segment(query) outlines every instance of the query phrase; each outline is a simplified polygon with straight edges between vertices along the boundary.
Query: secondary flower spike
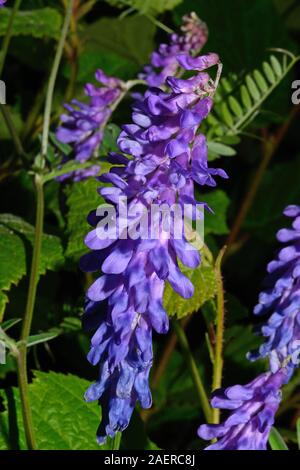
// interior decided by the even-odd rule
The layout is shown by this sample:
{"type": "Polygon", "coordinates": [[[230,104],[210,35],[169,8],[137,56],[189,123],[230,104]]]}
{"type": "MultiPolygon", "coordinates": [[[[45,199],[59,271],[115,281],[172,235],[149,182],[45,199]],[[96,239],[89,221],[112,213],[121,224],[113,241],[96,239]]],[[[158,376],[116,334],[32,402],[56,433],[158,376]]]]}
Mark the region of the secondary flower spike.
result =
{"type": "MultiPolygon", "coordinates": [[[[96,79],[103,86],[99,87],[89,84],[85,85],[85,93],[89,99],[89,103],[84,103],[74,100],[70,104],[66,104],[65,107],[68,113],[61,116],[61,125],[57,130],[56,135],[57,139],[63,143],[71,145],[73,158],[80,163],[84,163],[92,157],[97,157],[98,150],[103,138],[104,129],[112,113],[112,107],[119,99],[125,89],[125,83],[116,78],[107,76],[100,68],[96,73],[96,79]]],[[[100,167],[96,165],[90,168],[81,170],[58,177],[59,182],[73,177],[75,182],[91,176],[96,176],[99,172],[100,167]]],[[[69,159],[67,156],[62,163],[66,163],[69,159]]]]}
{"type": "Polygon", "coordinates": [[[288,381],[289,373],[286,369],[279,369],[275,374],[268,372],[260,375],[253,381],[245,386],[237,385],[224,389],[217,390],[213,395],[211,402],[213,407],[232,411],[229,416],[222,424],[201,425],[198,430],[199,437],[206,440],[218,439],[217,441],[206,448],[206,450],[266,450],[269,434],[274,422],[275,415],[281,401],[281,387],[288,381]]]}
{"type": "Polygon", "coordinates": [[[175,76],[178,69],[177,55],[181,53],[185,53],[197,55],[202,50],[208,39],[208,29],[205,23],[199,19],[194,12],[183,17],[182,22],[181,33],[178,34],[174,33],[169,36],[169,43],[160,45],[158,50],[152,53],[150,60],[151,63],[145,67],[143,73],[140,74],[140,78],[144,79],[151,86],[161,86],[165,81],[168,76],[175,76]]]}
{"type": "Polygon", "coordinates": [[[266,281],[266,290],[259,295],[259,302],[254,311],[256,315],[270,314],[268,322],[261,329],[262,335],[268,339],[259,349],[256,353],[249,354],[249,358],[253,360],[259,358],[269,357],[272,371],[278,370],[282,364],[287,364],[292,373],[296,366],[297,368],[300,351],[300,206],[292,206],[285,208],[284,215],[293,219],[292,227],[287,229],[280,230],[277,235],[278,240],[286,245],[279,252],[276,259],[267,266],[268,274],[266,281]]]}
{"type": "Polygon", "coordinates": [[[99,364],[99,378],[86,392],[86,401],[98,400],[102,407],[102,419],[97,435],[98,442],[103,443],[108,435],[113,437],[117,431],[123,431],[128,425],[137,400],[143,408],[151,407],[151,395],[148,382],[148,378],[153,359],[152,346],[152,330],[161,333],[166,333],[170,324],[162,303],[165,284],[167,280],[174,290],[185,298],[192,297],[194,290],[192,283],[180,270],[178,260],[193,269],[200,263],[199,251],[190,244],[185,235],[184,227],[179,224],[179,236],[175,237],[174,232],[178,227],[172,225],[174,214],[165,210],[176,203],[181,207],[187,204],[192,207],[190,215],[195,219],[201,217],[194,195],[194,184],[216,186],[215,176],[228,177],[223,170],[209,168],[207,158],[207,145],[204,135],[197,135],[199,125],[211,110],[215,84],[203,69],[219,64],[219,57],[214,53],[201,58],[188,59],[185,54],[177,57],[178,63],[184,70],[186,64],[196,72],[187,80],[171,77],[167,79],[168,92],[157,88],[151,88],[133,104],[132,123],[124,126],[118,140],[120,153],[111,155],[110,160],[119,166],[113,167],[110,173],[102,176],[101,180],[110,184],[98,190],[106,202],[115,208],[116,218],[114,227],[103,236],[99,236],[99,223],[104,217],[97,211],[90,213],[89,222],[94,228],[87,236],[85,242],[92,251],[81,259],[82,270],[93,272],[101,270],[102,275],[92,284],[87,293],[87,301],[83,323],[87,329],[96,329],[88,358],[93,365],[99,364]],[[150,228],[154,225],[157,230],[155,237],[150,228]],[[117,237],[112,235],[115,228],[119,229],[117,237]],[[162,211],[152,212],[153,205],[162,211]],[[126,206],[128,217],[124,216],[126,206]]]}

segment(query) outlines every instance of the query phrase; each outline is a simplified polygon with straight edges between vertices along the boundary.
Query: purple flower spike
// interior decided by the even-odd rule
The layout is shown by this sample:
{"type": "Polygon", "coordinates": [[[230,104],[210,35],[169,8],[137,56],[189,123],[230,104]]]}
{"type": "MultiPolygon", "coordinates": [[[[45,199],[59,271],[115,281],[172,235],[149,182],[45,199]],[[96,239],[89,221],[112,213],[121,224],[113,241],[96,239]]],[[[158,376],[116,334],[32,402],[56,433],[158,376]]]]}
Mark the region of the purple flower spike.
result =
{"type": "Polygon", "coordinates": [[[300,206],[290,206],[285,209],[284,214],[288,217],[294,218],[292,228],[280,230],[277,235],[278,240],[286,245],[280,250],[276,259],[267,265],[268,275],[266,279],[266,290],[260,294],[258,304],[255,308],[254,313],[258,315],[271,314],[267,323],[261,330],[263,336],[267,338],[267,342],[262,345],[257,352],[250,354],[249,358],[253,360],[264,357],[269,357],[271,369],[274,372],[284,364],[289,366],[291,374],[299,362],[300,346],[300,206]]]}
{"type": "Polygon", "coordinates": [[[169,44],[161,44],[158,50],[153,53],[151,57],[151,64],[145,67],[143,72],[139,77],[143,79],[151,86],[161,86],[165,81],[168,76],[174,76],[178,70],[178,62],[176,59],[177,55],[182,54],[199,54],[206,43],[208,39],[208,30],[206,24],[199,19],[195,13],[192,13],[183,17],[183,24],[181,28],[182,31],[180,35],[176,34],[170,34],[169,44]]]}
{"type": "Polygon", "coordinates": [[[244,386],[237,385],[224,389],[217,390],[213,395],[211,403],[213,407],[232,411],[228,418],[222,424],[214,425],[203,425],[199,427],[198,432],[200,438],[207,440],[217,439],[217,442],[210,445],[204,450],[266,450],[269,434],[274,422],[275,415],[281,401],[281,387],[288,381],[289,373],[286,369],[279,369],[275,374],[268,372],[259,376],[252,382],[244,386]]]}
{"type": "Polygon", "coordinates": [[[87,292],[87,304],[84,317],[84,325],[89,328],[96,329],[88,358],[91,363],[100,366],[99,378],[86,393],[86,400],[98,400],[102,406],[102,421],[98,431],[98,442],[103,443],[107,435],[113,437],[117,431],[122,431],[128,426],[132,412],[137,401],[145,408],[151,407],[151,394],[149,389],[148,378],[152,362],[152,330],[162,334],[167,332],[169,327],[168,317],[163,307],[163,293],[167,280],[175,291],[185,298],[193,297],[194,287],[190,280],[181,272],[179,261],[191,268],[198,266],[201,260],[199,251],[189,243],[182,214],[176,219],[172,207],[183,209],[188,203],[190,218],[197,221],[203,216],[197,205],[194,194],[194,184],[216,186],[215,176],[228,177],[222,169],[209,169],[207,159],[207,145],[204,135],[197,135],[199,126],[209,113],[213,103],[210,93],[213,82],[202,72],[195,71],[194,77],[184,80],[168,80],[169,92],[156,88],[150,88],[133,104],[132,123],[124,126],[118,140],[120,153],[110,155],[109,159],[117,165],[99,179],[107,184],[98,190],[107,203],[116,210],[109,220],[116,220],[100,237],[100,223],[105,215],[98,211],[90,214],[89,221],[93,228],[84,241],[92,251],[81,259],[82,270],[92,272],[101,271],[102,275],[96,279],[87,292]]]}
{"type": "MultiPolygon", "coordinates": [[[[57,129],[56,135],[57,139],[63,143],[68,144],[72,146],[75,160],[83,164],[92,157],[96,157],[100,145],[102,141],[104,128],[111,116],[112,112],[112,107],[120,97],[121,94],[124,89],[124,83],[120,80],[116,78],[106,76],[102,70],[97,70],[95,75],[98,82],[102,84],[101,88],[90,84],[85,85],[85,93],[89,98],[89,104],[82,103],[76,100],[72,101],[71,105],[66,104],[65,107],[68,113],[61,116],[62,125],[57,129]]],[[[64,181],[71,178],[75,181],[81,180],[91,176],[95,176],[99,173],[100,167],[96,165],[88,169],[81,170],[58,177],[58,181],[64,181]]],[[[64,163],[68,160],[68,157],[61,162],[64,163]]]]}

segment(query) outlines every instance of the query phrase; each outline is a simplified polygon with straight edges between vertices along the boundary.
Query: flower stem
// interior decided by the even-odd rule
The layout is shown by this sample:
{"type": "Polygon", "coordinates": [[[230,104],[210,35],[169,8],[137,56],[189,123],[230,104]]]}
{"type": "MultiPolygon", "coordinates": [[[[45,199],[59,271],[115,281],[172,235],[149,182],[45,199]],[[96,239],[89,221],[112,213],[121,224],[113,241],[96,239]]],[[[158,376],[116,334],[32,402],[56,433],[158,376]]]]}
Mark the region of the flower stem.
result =
{"type": "Polygon", "coordinates": [[[42,148],[41,153],[44,158],[47,154],[49,138],[49,131],[54,90],[57,76],[63,52],[64,46],[68,32],[72,14],[74,0],[69,0],[67,8],[66,13],[65,19],[57,49],[49,80],[46,101],[44,116],[43,126],[42,141],[42,148]]]}
{"type": "Polygon", "coordinates": [[[119,450],[120,448],[122,436],[122,434],[121,432],[117,432],[115,435],[115,436],[112,441],[112,450],[119,450]]]}
{"type": "MultiPolygon", "coordinates": [[[[27,445],[30,450],[36,449],[36,443],[34,433],[34,429],[29,398],[29,390],[27,372],[27,343],[31,328],[34,310],[38,283],[39,279],[39,270],[41,254],[44,216],[44,182],[41,175],[35,173],[36,202],[37,200],[34,244],[27,301],[22,326],[17,364],[22,413],[25,433],[27,445]]],[[[41,154],[43,158],[47,154],[50,120],[52,105],[54,88],[63,49],[69,26],[72,10],[74,0],[69,0],[66,16],[62,30],[61,35],[50,76],[46,100],[43,129],[41,154]]]]}
{"type": "Polygon", "coordinates": [[[177,320],[173,320],[173,326],[177,335],[180,346],[185,357],[186,363],[188,367],[194,383],[203,412],[205,416],[207,422],[211,422],[212,412],[205,389],[201,378],[198,370],[196,364],[195,360],[191,352],[186,335],[184,330],[180,324],[177,320]]]}
{"type": "Polygon", "coordinates": [[[6,34],[3,40],[0,57],[0,78],[2,75],[3,71],[8,51],[12,35],[13,28],[13,24],[17,13],[20,7],[22,0],[16,0],[10,17],[7,29],[6,34]]]}
{"type": "MultiPolygon", "coordinates": [[[[214,390],[220,388],[222,383],[223,361],[223,350],[224,328],[225,313],[224,302],[224,292],[222,276],[221,269],[221,265],[222,261],[226,248],[225,246],[220,252],[216,261],[215,268],[215,273],[217,285],[217,307],[216,330],[216,339],[214,359],[213,370],[213,374],[212,389],[214,390]]],[[[218,424],[220,419],[220,410],[214,408],[212,411],[212,421],[214,424],[218,424]]]]}
{"type": "Polygon", "coordinates": [[[36,449],[32,417],[29,400],[28,389],[27,366],[27,343],[31,328],[35,303],[37,287],[39,278],[39,269],[41,252],[44,212],[44,204],[43,183],[40,176],[36,174],[35,179],[35,186],[37,199],[35,232],[32,261],[27,302],[23,321],[19,347],[19,354],[17,362],[19,386],[24,427],[27,445],[30,450],[36,449]]]}

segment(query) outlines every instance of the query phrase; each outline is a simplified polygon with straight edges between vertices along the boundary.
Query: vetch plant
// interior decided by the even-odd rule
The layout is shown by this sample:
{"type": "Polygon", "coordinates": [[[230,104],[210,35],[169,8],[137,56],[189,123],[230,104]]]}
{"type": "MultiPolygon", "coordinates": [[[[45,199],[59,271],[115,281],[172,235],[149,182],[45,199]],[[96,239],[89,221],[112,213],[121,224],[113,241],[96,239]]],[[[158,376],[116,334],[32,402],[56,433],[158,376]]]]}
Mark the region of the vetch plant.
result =
{"type": "Polygon", "coordinates": [[[280,17],[271,0],[249,2],[246,10],[223,0],[192,2],[196,12],[190,12],[190,2],[177,0],[165,2],[60,0],[0,2],[0,84],[7,84],[7,98],[0,89],[0,146],[0,449],[119,450],[143,449],[282,450],[299,448],[299,393],[300,327],[299,312],[300,168],[297,126],[299,106],[293,105],[284,78],[291,80],[297,61],[297,26],[293,23],[293,34],[289,36],[291,7],[280,17]],[[275,232],[281,245],[268,270],[254,315],[250,314],[261,285],[265,262],[272,256],[275,232]],[[282,210],[292,226],[283,229],[282,210]]]}
{"type": "MultiPolygon", "coordinates": [[[[181,238],[169,238],[160,214],[157,222],[158,238],[153,238],[149,229],[137,239],[129,239],[121,233],[117,241],[107,233],[107,238],[99,237],[96,228],[98,218],[96,213],[92,213],[89,219],[94,228],[85,239],[87,246],[93,251],[80,260],[82,268],[87,271],[101,270],[103,275],[94,282],[87,292],[87,302],[84,319],[84,326],[97,329],[92,339],[92,345],[88,358],[93,365],[100,364],[99,380],[89,388],[85,395],[87,401],[99,400],[102,407],[102,421],[97,434],[98,443],[103,443],[107,435],[111,437],[128,426],[137,399],[145,409],[151,406],[151,395],[148,384],[148,378],[153,359],[152,346],[152,329],[165,334],[168,330],[168,318],[162,304],[164,287],[166,280],[184,299],[193,296],[194,288],[190,280],[183,275],[178,266],[178,259],[193,269],[200,264],[200,253],[195,249],[187,248],[188,241],[182,228],[181,238]],[[103,300],[107,300],[107,313],[103,315],[103,300]]],[[[186,80],[169,77],[166,82],[171,92],[151,88],[133,105],[132,124],[124,126],[118,140],[120,151],[126,154],[111,154],[111,160],[125,166],[113,167],[109,174],[102,175],[101,180],[114,186],[101,188],[100,193],[108,203],[117,204],[120,198],[129,198],[129,207],[137,208],[139,215],[125,219],[118,213],[116,223],[119,229],[131,231],[144,215],[151,217],[151,204],[166,205],[191,203],[192,218],[199,218],[194,193],[194,184],[216,186],[214,176],[228,177],[223,170],[209,169],[207,159],[207,147],[204,135],[196,135],[199,125],[212,108],[212,99],[217,83],[213,83],[203,70],[219,63],[219,58],[215,53],[195,58],[183,53],[176,58],[183,69],[197,71],[194,76],[186,80]]]]}

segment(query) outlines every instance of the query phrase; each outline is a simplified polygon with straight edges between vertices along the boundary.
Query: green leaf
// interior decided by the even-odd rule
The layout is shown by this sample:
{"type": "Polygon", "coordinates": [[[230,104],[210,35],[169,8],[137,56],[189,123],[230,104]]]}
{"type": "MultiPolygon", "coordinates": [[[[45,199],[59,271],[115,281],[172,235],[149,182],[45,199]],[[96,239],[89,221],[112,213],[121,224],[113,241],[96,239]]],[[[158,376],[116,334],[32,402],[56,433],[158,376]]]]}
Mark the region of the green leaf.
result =
{"type": "Polygon", "coordinates": [[[300,451],[300,418],[299,418],[296,425],[297,429],[297,433],[298,447],[300,451]]]}
{"type": "Polygon", "coordinates": [[[30,336],[27,341],[27,346],[30,347],[39,344],[44,343],[51,340],[52,339],[56,338],[59,335],[60,331],[58,330],[55,330],[47,332],[30,336]]]}
{"type": "MultiPolygon", "coordinates": [[[[42,275],[48,270],[55,270],[63,261],[63,253],[61,241],[58,237],[53,235],[43,234],[42,240],[41,261],[39,269],[39,273],[42,275]]],[[[0,214],[0,226],[9,230],[20,239],[24,240],[24,239],[33,244],[34,240],[34,227],[19,217],[11,214],[0,214]]]]}
{"type": "Polygon", "coordinates": [[[272,450],[276,451],[289,450],[282,437],[278,431],[273,427],[271,430],[269,438],[269,443],[271,447],[272,450]]]}
{"type": "MultiPolygon", "coordinates": [[[[220,135],[220,130],[228,135],[237,135],[243,131],[253,120],[258,114],[263,104],[275,89],[280,84],[297,61],[296,57],[292,58],[283,51],[279,57],[282,59],[282,66],[275,56],[270,57],[271,64],[265,61],[262,67],[265,75],[256,68],[253,73],[248,74],[245,79],[245,83],[240,86],[240,97],[232,95],[228,96],[222,92],[222,86],[217,90],[216,99],[216,103],[214,108],[217,119],[219,121],[217,125],[212,124],[216,129],[210,130],[209,136],[212,141],[214,136],[220,135]],[[274,72],[272,67],[276,68],[276,73],[274,72]],[[231,114],[230,109],[233,111],[234,115],[231,114]],[[266,83],[268,79],[270,84],[266,83]],[[241,98],[241,104],[238,102],[241,98]],[[276,59],[276,67],[274,59],[276,59]]],[[[232,77],[237,82],[233,89],[239,87],[239,79],[232,77]]]]}
{"type": "Polygon", "coordinates": [[[231,109],[238,118],[242,117],[243,115],[243,110],[240,104],[237,100],[237,99],[232,96],[230,96],[228,101],[231,109]]]}
{"type": "Polygon", "coordinates": [[[260,71],[259,70],[255,70],[253,73],[255,79],[259,87],[262,92],[262,93],[266,93],[268,90],[268,85],[264,77],[260,71]]]}
{"type": "MultiPolygon", "coordinates": [[[[28,10],[20,11],[17,14],[13,24],[12,34],[15,36],[23,35],[32,36],[36,38],[48,37],[56,39],[58,38],[61,30],[62,18],[59,12],[52,8],[40,8],[32,11],[28,10]]],[[[1,10],[0,21],[0,37],[6,34],[8,24],[12,9],[6,8],[1,10]]]]}
{"type": "Polygon", "coordinates": [[[123,7],[132,8],[137,10],[143,14],[156,14],[154,15],[160,14],[168,10],[172,10],[183,1],[181,0],[104,0],[108,3],[113,6],[120,8],[125,8],[123,7]]]}
{"type": "Polygon", "coordinates": [[[263,69],[269,81],[272,85],[276,83],[276,78],[272,68],[268,62],[264,62],[263,65],[263,69]]]}
{"type": "Polygon", "coordinates": [[[83,40],[86,44],[87,50],[96,50],[100,56],[102,51],[108,51],[134,65],[140,67],[149,61],[149,56],[154,48],[153,39],[156,27],[147,18],[136,15],[132,17],[126,17],[121,19],[117,18],[103,18],[91,24],[83,33],[83,40]]]}
{"type": "Polygon", "coordinates": [[[234,120],[232,115],[227,104],[224,102],[223,102],[220,109],[220,112],[223,118],[226,125],[230,128],[234,126],[234,120]]]}
{"type": "Polygon", "coordinates": [[[84,244],[84,238],[90,229],[86,219],[89,213],[100,205],[103,201],[102,197],[97,193],[97,189],[99,186],[99,182],[92,178],[79,182],[66,189],[67,197],[67,203],[69,210],[67,217],[67,230],[69,237],[66,251],[66,255],[77,259],[87,250],[84,244]]]}
{"type": "Polygon", "coordinates": [[[26,254],[23,241],[10,229],[0,224],[0,323],[8,300],[8,298],[4,291],[8,291],[13,284],[17,285],[20,280],[26,273],[26,254]]]}
{"type": "Polygon", "coordinates": [[[244,105],[247,109],[251,107],[252,105],[252,101],[250,95],[246,86],[244,85],[242,85],[241,90],[241,98],[244,105]]]}
{"type": "Polygon", "coordinates": [[[26,272],[26,262],[24,245],[21,239],[10,229],[0,224],[0,290],[8,290],[12,284],[17,284],[18,282],[26,272]]]}
{"type": "Polygon", "coordinates": [[[251,95],[254,100],[257,101],[260,99],[260,93],[254,81],[250,75],[249,74],[246,78],[246,84],[251,95]]]}
{"type": "Polygon", "coordinates": [[[9,330],[11,328],[23,320],[20,318],[14,318],[6,321],[1,324],[1,328],[5,331],[9,330]]]}
{"type": "Polygon", "coordinates": [[[272,66],[274,71],[277,76],[277,77],[281,77],[281,76],[283,72],[282,67],[276,56],[272,55],[270,59],[271,61],[272,66]]]}
{"type": "Polygon", "coordinates": [[[207,143],[209,151],[221,156],[232,156],[236,155],[236,150],[229,146],[218,142],[212,142],[208,141],[207,143]]]}
{"type": "Polygon", "coordinates": [[[211,266],[206,266],[200,265],[199,267],[193,270],[182,266],[180,268],[184,275],[188,277],[194,285],[195,289],[193,297],[190,299],[184,299],[172,289],[168,283],[166,286],[164,294],[163,303],[165,309],[170,317],[175,316],[180,319],[199,310],[202,305],[208,300],[214,297],[216,293],[216,282],[214,268],[211,266]]]}
{"type": "Polygon", "coordinates": [[[217,235],[224,235],[229,233],[229,229],[227,223],[227,212],[229,207],[230,201],[228,197],[224,191],[220,190],[215,190],[207,194],[198,194],[198,197],[201,202],[204,202],[215,212],[212,214],[207,211],[205,211],[204,227],[206,235],[210,233],[217,235]]]}
{"type": "MultiPolygon", "coordinates": [[[[85,391],[90,384],[85,380],[70,374],[66,375],[53,372],[48,373],[35,371],[35,378],[29,388],[29,394],[31,405],[38,449],[43,450],[87,450],[108,449],[107,445],[99,447],[96,442],[95,435],[101,416],[100,409],[97,403],[89,404],[85,403],[83,397],[85,391]]],[[[13,404],[10,398],[10,408],[5,398],[4,403],[5,407],[10,409],[0,414],[0,450],[19,448],[22,450],[26,449],[21,412],[19,393],[17,389],[13,389],[13,404]],[[15,424],[13,409],[15,405],[16,420],[15,424]],[[18,430],[16,434],[16,425],[18,430]]]]}

